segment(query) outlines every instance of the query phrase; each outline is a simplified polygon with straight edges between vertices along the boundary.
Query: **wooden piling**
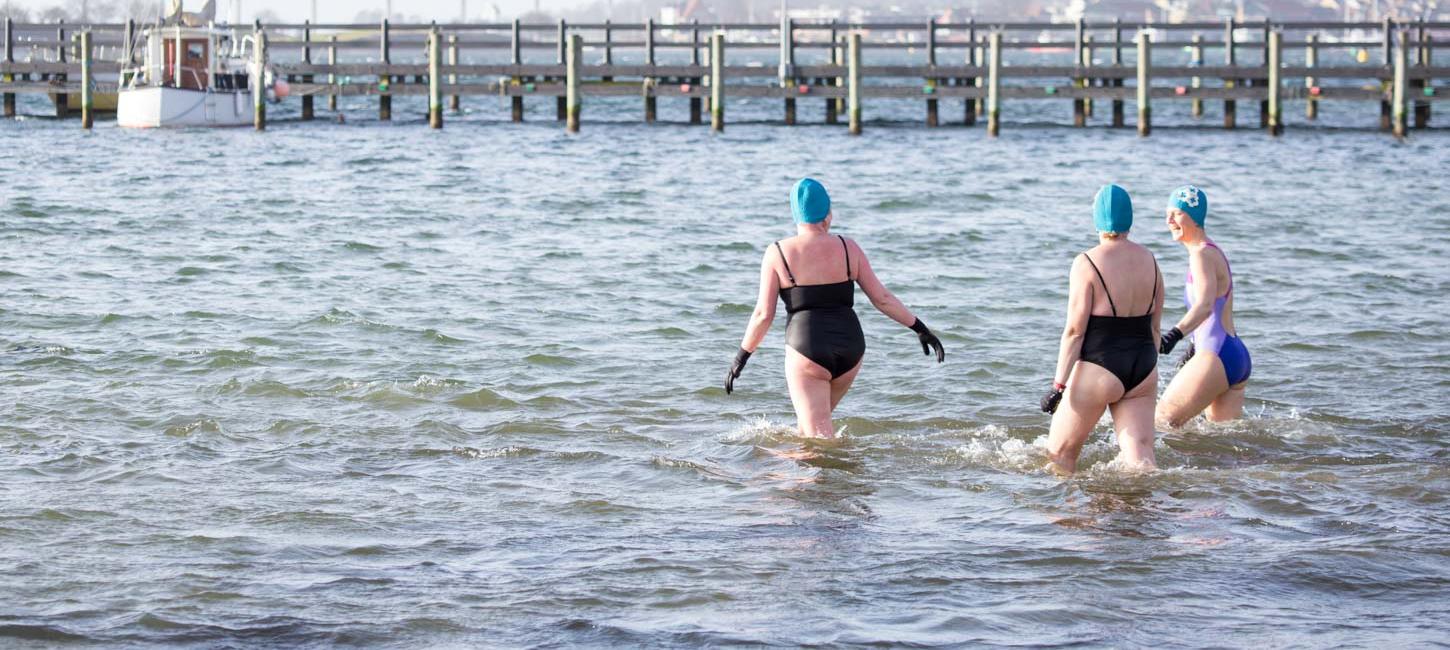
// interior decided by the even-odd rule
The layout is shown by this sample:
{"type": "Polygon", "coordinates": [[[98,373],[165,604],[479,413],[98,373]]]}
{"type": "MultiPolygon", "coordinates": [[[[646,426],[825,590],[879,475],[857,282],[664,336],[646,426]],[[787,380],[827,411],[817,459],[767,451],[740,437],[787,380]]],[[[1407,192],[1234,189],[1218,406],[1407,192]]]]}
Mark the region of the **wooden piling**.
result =
{"type": "Polygon", "coordinates": [[[569,36],[566,58],[566,98],[567,102],[566,125],[567,132],[576,133],[580,131],[580,117],[582,105],[582,96],[580,90],[580,78],[582,71],[582,63],[583,41],[582,36],[575,34],[569,36]]]}
{"type": "MultiPolygon", "coordinates": [[[[1416,129],[1423,129],[1429,126],[1431,115],[1431,104],[1425,97],[1424,90],[1432,84],[1431,79],[1418,79],[1411,83],[1411,89],[1416,99],[1414,105],[1414,125],[1416,129]]],[[[1421,18],[1417,31],[1416,66],[1425,71],[1430,69],[1432,61],[1432,50],[1430,44],[1431,37],[1428,31],[1425,21],[1421,18]]]]}
{"type": "Polygon", "coordinates": [[[711,88],[710,96],[711,100],[710,107],[712,131],[723,132],[725,124],[724,99],[725,36],[723,32],[718,31],[711,36],[710,60],[711,88]]]}
{"type": "Polygon", "coordinates": [[[1407,135],[1408,55],[1408,34],[1402,29],[1397,35],[1398,45],[1394,52],[1393,103],[1393,133],[1396,138],[1403,138],[1407,135]]]}
{"type": "MultiPolygon", "coordinates": [[[[311,47],[312,30],[310,19],[304,22],[303,34],[302,61],[305,64],[312,64],[311,47]]],[[[310,121],[314,119],[314,97],[310,94],[304,94],[301,99],[301,120],[310,121]]],[[[313,82],[314,76],[309,74],[302,77],[303,82],[309,84],[313,82]]]]}
{"type": "MultiPolygon", "coordinates": [[[[975,18],[969,20],[965,64],[970,67],[977,67],[979,59],[975,58],[975,18]]],[[[964,103],[964,125],[969,127],[975,125],[978,114],[978,107],[979,100],[975,98],[967,98],[964,103]]],[[[962,84],[980,88],[978,81],[979,77],[969,77],[961,80],[962,84]]]]}
{"type": "MultiPolygon", "coordinates": [[[[521,22],[517,18],[512,21],[511,30],[510,60],[512,65],[517,66],[522,65],[521,46],[521,22]]],[[[516,123],[524,121],[524,99],[522,95],[515,94],[511,98],[511,120],[516,123]]],[[[515,88],[523,81],[519,75],[513,75],[510,81],[515,88]]]]}
{"type": "MultiPolygon", "coordinates": [[[[329,91],[328,98],[328,110],[335,113],[338,109],[338,94],[336,86],[337,80],[335,74],[328,73],[328,83],[332,87],[329,91]]],[[[338,37],[335,35],[329,36],[328,59],[329,66],[337,66],[337,49],[338,37]]]]}
{"type": "Polygon", "coordinates": [[[860,135],[862,131],[861,60],[861,32],[854,31],[849,35],[848,64],[848,130],[851,135],[860,135]]]}
{"type": "Polygon", "coordinates": [[[1282,60],[1282,33],[1276,30],[1268,32],[1269,44],[1267,54],[1268,82],[1267,119],[1268,123],[1267,128],[1270,136],[1277,137],[1282,135],[1284,128],[1282,108],[1282,84],[1281,80],[1282,60]]]}
{"type": "Polygon", "coordinates": [[[93,89],[94,81],[92,74],[92,60],[93,56],[92,43],[92,32],[87,29],[80,33],[80,41],[79,56],[81,60],[81,120],[83,129],[88,130],[93,128],[94,112],[94,93],[93,89]]]}
{"type": "MultiPolygon", "coordinates": [[[[655,123],[657,116],[657,99],[654,90],[657,79],[652,75],[646,77],[642,85],[645,119],[646,123],[655,123]]],[[[644,24],[645,44],[644,49],[645,65],[652,68],[656,65],[654,36],[655,28],[653,19],[647,19],[644,24]]]]}
{"type": "Polygon", "coordinates": [[[429,121],[431,129],[443,129],[443,112],[444,108],[442,88],[443,82],[442,71],[443,49],[443,40],[440,30],[435,26],[428,35],[428,77],[429,121]]]}
{"type": "MultiPolygon", "coordinates": [[[[1195,67],[1202,66],[1204,62],[1204,57],[1203,38],[1201,34],[1196,34],[1192,37],[1191,60],[1191,66],[1195,67]]],[[[1194,118],[1201,118],[1204,112],[1204,105],[1203,100],[1195,96],[1191,101],[1191,113],[1194,118]]],[[[1202,79],[1198,76],[1191,77],[1191,87],[1196,90],[1202,87],[1202,79]]]]}
{"type": "MultiPolygon", "coordinates": [[[[66,118],[69,113],[69,95],[62,91],[55,94],[55,109],[57,118],[66,118]]],[[[57,62],[65,64],[67,60],[66,29],[62,26],[57,29],[57,62]]],[[[67,74],[62,73],[51,78],[63,82],[68,81],[67,74]]],[[[178,65],[174,67],[179,71],[182,67],[178,65]]]]}
{"type": "MultiPolygon", "coordinates": [[[[1317,119],[1318,113],[1318,97],[1313,93],[1318,84],[1315,77],[1311,75],[1305,77],[1305,87],[1308,92],[1306,104],[1306,119],[1312,121],[1317,119]]],[[[1311,69],[1317,67],[1318,51],[1318,34],[1308,34],[1305,55],[1305,67],[1311,69]]]]}
{"type": "MultiPolygon", "coordinates": [[[[1122,47],[1122,31],[1120,19],[1115,18],[1113,30],[1113,65],[1115,69],[1120,69],[1123,64],[1122,47]]],[[[1114,98],[1111,103],[1112,114],[1111,119],[1113,128],[1123,128],[1125,124],[1124,100],[1120,96],[1114,98]]],[[[1116,74],[1111,84],[1115,87],[1121,87],[1125,86],[1124,79],[1116,74]]]]}
{"type": "MultiPolygon", "coordinates": [[[[565,19],[560,19],[557,28],[557,65],[568,66],[568,48],[567,25],[565,19]]],[[[568,116],[568,103],[566,95],[556,98],[556,120],[567,122],[568,116]]]]}
{"type": "MultiPolygon", "coordinates": [[[[1224,39],[1225,65],[1231,67],[1235,65],[1236,55],[1236,47],[1234,37],[1234,21],[1231,17],[1225,20],[1224,39]]],[[[1236,128],[1236,100],[1227,97],[1224,101],[1224,128],[1231,130],[1236,128]]],[[[1225,89],[1232,89],[1236,87],[1238,81],[1234,79],[1227,79],[1223,81],[1225,89]]]]}
{"type": "MultiPolygon", "coordinates": [[[[383,121],[390,121],[392,104],[391,89],[392,79],[390,75],[379,75],[379,119],[383,121]]],[[[384,18],[381,22],[380,33],[380,62],[384,65],[390,65],[390,24],[388,19],[384,18]]]]}
{"type": "MultiPolygon", "coordinates": [[[[13,29],[13,20],[8,16],[4,18],[3,41],[3,51],[0,51],[0,63],[8,64],[13,63],[13,48],[14,44],[13,29]]],[[[16,97],[14,93],[7,92],[3,94],[3,117],[12,118],[16,116],[16,97]]],[[[3,81],[8,84],[13,82],[15,77],[11,74],[4,74],[3,81]]]]}
{"type": "MultiPolygon", "coordinates": [[[[697,19],[692,21],[691,26],[691,65],[697,67],[701,65],[700,54],[699,21],[697,19]]],[[[697,96],[691,96],[689,100],[690,124],[701,124],[703,120],[702,98],[697,96]]],[[[693,87],[700,87],[701,79],[696,76],[693,80],[693,87]]]]}
{"type": "MultiPolygon", "coordinates": [[[[975,55],[977,60],[984,63],[987,61],[988,36],[981,36],[978,40],[978,47],[976,48],[975,55]]],[[[985,116],[987,108],[987,102],[982,98],[978,98],[975,104],[976,117],[981,118],[985,116]]],[[[975,80],[976,87],[980,88],[984,87],[986,80],[979,76],[975,80]]]]}
{"type": "MultiPolygon", "coordinates": [[[[603,37],[603,66],[612,66],[612,23],[610,19],[606,19],[604,22],[603,37]]],[[[613,77],[607,75],[602,77],[602,82],[609,82],[613,81],[613,77]]]]}
{"type": "Polygon", "coordinates": [[[1151,132],[1151,80],[1150,76],[1151,58],[1151,38],[1147,31],[1140,31],[1137,36],[1137,90],[1138,134],[1142,137],[1147,137],[1151,132]]]}
{"type": "MultiPolygon", "coordinates": [[[[936,56],[936,36],[937,28],[935,18],[928,20],[926,28],[926,53],[928,72],[932,72],[937,63],[936,56]]],[[[926,126],[935,128],[939,123],[939,102],[933,94],[926,101],[926,126]]],[[[943,80],[933,77],[928,77],[924,87],[934,94],[937,85],[943,80]]]]}
{"type": "MultiPolygon", "coordinates": [[[[1079,17],[1075,24],[1075,31],[1073,57],[1076,67],[1081,68],[1085,49],[1085,21],[1079,17]]],[[[1074,127],[1086,127],[1086,113],[1085,100],[1083,96],[1074,96],[1072,101],[1073,121],[1074,127]]],[[[1086,79],[1081,73],[1073,78],[1073,87],[1080,90],[1086,88],[1086,79]]]]}
{"type": "Polygon", "coordinates": [[[1000,31],[994,31],[989,38],[988,65],[988,93],[986,110],[988,123],[987,131],[990,137],[998,137],[1000,130],[1000,80],[1002,35],[1000,31]]]}
{"type": "MultiPolygon", "coordinates": [[[[1263,26],[1263,47],[1264,49],[1262,59],[1267,67],[1270,57],[1272,26],[1269,20],[1265,18],[1263,26]]],[[[1269,99],[1260,100],[1260,128],[1268,129],[1272,130],[1271,125],[1271,119],[1270,115],[1272,110],[1269,99]]],[[[1256,85],[1261,86],[1266,85],[1270,80],[1261,78],[1256,80],[1256,85]]]]}
{"type": "MultiPolygon", "coordinates": [[[[455,68],[459,65],[460,61],[459,55],[458,38],[457,34],[449,34],[447,38],[448,45],[447,54],[447,63],[450,69],[455,68]]],[[[461,113],[461,97],[455,88],[454,94],[450,95],[449,106],[449,110],[456,114],[461,113]]],[[[456,88],[458,81],[457,75],[450,73],[447,77],[447,83],[456,88]]]]}
{"type": "MultiPolygon", "coordinates": [[[[833,42],[832,51],[833,63],[839,68],[845,67],[847,63],[846,59],[847,37],[843,35],[836,36],[833,28],[833,42]]],[[[836,97],[827,101],[834,103],[834,109],[830,112],[834,117],[846,111],[846,102],[845,97],[836,97]]],[[[834,80],[835,87],[843,90],[846,86],[846,76],[837,76],[834,80]]],[[[835,124],[838,119],[832,119],[830,123],[835,124]]]]}
{"type": "MultiPolygon", "coordinates": [[[[1383,21],[1382,45],[1384,66],[1391,69],[1395,66],[1394,43],[1394,21],[1386,16],[1383,21]]],[[[1381,100],[1381,129],[1387,131],[1392,130],[1393,122],[1393,114],[1392,103],[1386,98],[1381,100]]],[[[1382,92],[1387,94],[1393,92],[1393,79],[1383,79],[1382,84],[1382,92]]]]}
{"type": "Polygon", "coordinates": [[[253,68],[251,72],[254,116],[254,129],[263,132],[266,128],[266,94],[265,77],[267,61],[267,35],[259,27],[254,25],[254,37],[253,68]]]}
{"type": "MultiPolygon", "coordinates": [[[[1084,85],[1085,88],[1092,88],[1095,83],[1101,83],[1093,78],[1091,69],[1093,65],[1094,52],[1093,45],[1093,37],[1089,34],[1084,36],[1084,47],[1080,64],[1082,65],[1087,76],[1084,85]]],[[[1091,119],[1094,115],[1094,100],[1090,95],[1084,98],[1084,113],[1086,118],[1091,119]]]]}
{"type": "MultiPolygon", "coordinates": [[[[787,16],[782,16],[780,43],[780,59],[778,69],[778,79],[781,88],[786,89],[794,88],[796,84],[796,79],[794,75],[795,64],[794,49],[794,22],[787,16]]],[[[796,99],[788,95],[784,100],[784,124],[793,126],[796,122],[796,99]]]]}

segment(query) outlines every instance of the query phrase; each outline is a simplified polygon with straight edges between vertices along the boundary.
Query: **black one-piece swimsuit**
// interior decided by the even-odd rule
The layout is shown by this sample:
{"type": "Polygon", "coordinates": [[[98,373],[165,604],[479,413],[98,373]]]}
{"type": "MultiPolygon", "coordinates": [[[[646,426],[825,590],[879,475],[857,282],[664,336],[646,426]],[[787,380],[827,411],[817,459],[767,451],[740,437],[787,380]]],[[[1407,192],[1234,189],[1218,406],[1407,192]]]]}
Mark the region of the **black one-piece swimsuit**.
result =
{"type": "Polygon", "coordinates": [[[1127,392],[1136,387],[1152,373],[1158,360],[1158,345],[1152,334],[1151,312],[1156,301],[1158,289],[1156,263],[1155,259],[1155,283],[1148,313],[1138,316],[1118,316],[1115,305],[1099,270],[1089,257],[1084,255],[1098,276],[1113,312],[1113,316],[1091,315],[1083,339],[1080,358],[1084,361],[1103,367],[1118,378],[1127,392]]]}
{"type": "MultiPolygon", "coordinates": [[[[786,340],[788,346],[830,372],[833,379],[840,377],[856,366],[864,356],[865,348],[864,336],[854,308],[854,283],[851,279],[848,248],[846,248],[846,280],[837,283],[813,285],[797,285],[780,245],[775,243],[792,286],[782,289],[781,296],[788,314],[786,340]]],[[[839,235],[844,249],[847,243],[839,235]]]]}

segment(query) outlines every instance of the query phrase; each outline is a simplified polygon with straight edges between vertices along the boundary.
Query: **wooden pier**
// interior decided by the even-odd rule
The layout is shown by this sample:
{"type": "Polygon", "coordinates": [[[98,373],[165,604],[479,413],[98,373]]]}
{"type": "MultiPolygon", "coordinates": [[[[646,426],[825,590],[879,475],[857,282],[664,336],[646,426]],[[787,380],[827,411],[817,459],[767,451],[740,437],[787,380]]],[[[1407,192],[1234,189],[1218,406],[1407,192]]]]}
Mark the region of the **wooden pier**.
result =
{"type": "MultiPolygon", "coordinates": [[[[799,101],[824,101],[826,123],[835,124],[845,111],[850,134],[862,133],[866,105],[884,99],[923,101],[925,126],[972,125],[985,116],[987,135],[997,136],[1015,101],[1062,100],[1072,105],[1063,115],[1073,126],[1087,127],[1096,106],[1110,105],[1109,126],[1125,128],[1124,103],[1136,103],[1138,133],[1151,134],[1154,102],[1190,102],[1193,117],[1202,117],[1204,102],[1222,102],[1225,129],[1239,127],[1238,104],[1259,102],[1258,128],[1278,137],[1288,124],[1284,101],[1305,101],[1304,123],[1317,120],[1321,102],[1379,103],[1379,122],[1367,111],[1366,123],[1400,137],[1430,125],[1433,103],[1446,99],[1450,64],[1436,61],[1436,44],[1450,35],[1450,23],[1239,22],[1168,24],[1134,23],[992,23],[970,20],[962,23],[784,24],[527,24],[255,24],[233,29],[260,37],[254,63],[287,80],[305,121],[316,118],[315,97],[326,96],[328,111],[337,112],[339,97],[377,96],[379,120],[393,119],[393,96],[427,96],[427,122],[442,129],[446,111],[460,112],[466,97],[509,97],[511,121],[524,121],[526,97],[557,98],[556,118],[572,133],[583,127],[590,97],[638,97],[644,123],[656,122],[659,99],[689,101],[691,123],[701,123],[707,110],[712,130],[724,130],[729,100],[748,97],[781,99],[783,123],[796,124],[799,101]],[[941,119],[943,101],[962,101],[962,120],[941,119]],[[1326,53],[1340,52],[1351,61],[1325,65],[1326,53]],[[1187,63],[1157,52],[1188,51],[1187,63]],[[326,49],[325,64],[313,54],[326,49]],[[1215,53],[1223,64],[1207,62],[1215,53]]],[[[16,94],[50,94],[60,117],[71,113],[71,96],[79,98],[83,128],[92,128],[95,95],[117,92],[117,77],[139,57],[137,25],[13,24],[6,19],[0,56],[0,90],[5,118],[17,115],[16,94]]],[[[267,126],[267,105],[257,96],[255,128],[267,126]]]]}

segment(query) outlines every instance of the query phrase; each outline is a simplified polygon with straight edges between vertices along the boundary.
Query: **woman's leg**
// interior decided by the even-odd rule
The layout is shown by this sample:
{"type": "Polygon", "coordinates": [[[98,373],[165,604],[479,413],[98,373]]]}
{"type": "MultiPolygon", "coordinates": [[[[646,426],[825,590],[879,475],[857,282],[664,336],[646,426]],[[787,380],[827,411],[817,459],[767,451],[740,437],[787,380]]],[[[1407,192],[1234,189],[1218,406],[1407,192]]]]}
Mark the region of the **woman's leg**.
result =
{"type": "Polygon", "coordinates": [[[1222,422],[1237,419],[1242,416],[1247,382],[1244,382],[1230,388],[1211,403],[1207,408],[1205,415],[1208,420],[1214,422],[1222,422]]]}
{"type": "Polygon", "coordinates": [[[1155,420],[1159,426],[1169,429],[1177,429],[1202,412],[1229,388],[1222,363],[1216,354],[1199,349],[1191,360],[1179,370],[1157,405],[1155,420]]]}
{"type": "Polygon", "coordinates": [[[1109,402],[1118,400],[1122,393],[1122,386],[1116,377],[1105,369],[1092,363],[1078,362],[1072,371],[1064,397],[1052,419],[1047,445],[1047,449],[1054,469],[1061,473],[1074,473],[1081,449],[1109,402]]]}
{"type": "Polygon", "coordinates": [[[1156,367],[1152,374],[1120,400],[1109,406],[1120,450],[1118,457],[1126,463],[1145,469],[1156,469],[1156,461],[1154,450],[1154,418],[1158,379],[1156,367]]]}
{"type": "Polygon", "coordinates": [[[785,373],[789,391],[798,420],[798,427],[803,437],[833,438],[835,434],[831,418],[833,392],[830,373],[823,367],[791,348],[786,347],[785,373]]]}
{"type": "Polygon", "coordinates": [[[834,410],[851,386],[862,366],[862,361],[858,361],[855,367],[841,376],[830,381],[831,391],[831,409],[834,410]]]}

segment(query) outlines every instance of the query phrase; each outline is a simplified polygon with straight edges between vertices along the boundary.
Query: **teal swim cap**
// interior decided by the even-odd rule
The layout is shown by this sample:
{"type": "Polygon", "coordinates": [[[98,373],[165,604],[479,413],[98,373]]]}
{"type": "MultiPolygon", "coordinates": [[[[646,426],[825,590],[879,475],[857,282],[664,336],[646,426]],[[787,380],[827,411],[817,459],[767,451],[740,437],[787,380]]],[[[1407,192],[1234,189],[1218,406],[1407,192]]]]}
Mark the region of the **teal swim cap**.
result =
{"type": "Polygon", "coordinates": [[[1168,200],[1168,207],[1180,210],[1187,214],[1201,229],[1205,224],[1208,208],[1208,201],[1205,193],[1194,185],[1185,185],[1173,191],[1168,200]]]}
{"type": "Polygon", "coordinates": [[[1115,184],[1110,184],[1102,187],[1098,192],[1094,201],[1094,224],[1099,232],[1126,233],[1131,229],[1133,218],[1133,210],[1130,197],[1126,190],[1115,184]]]}
{"type": "Polygon", "coordinates": [[[796,182],[791,191],[791,206],[793,217],[797,222],[812,224],[821,222],[829,215],[831,206],[830,197],[821,183],[811,178],[803,178],[796,182]]]}

